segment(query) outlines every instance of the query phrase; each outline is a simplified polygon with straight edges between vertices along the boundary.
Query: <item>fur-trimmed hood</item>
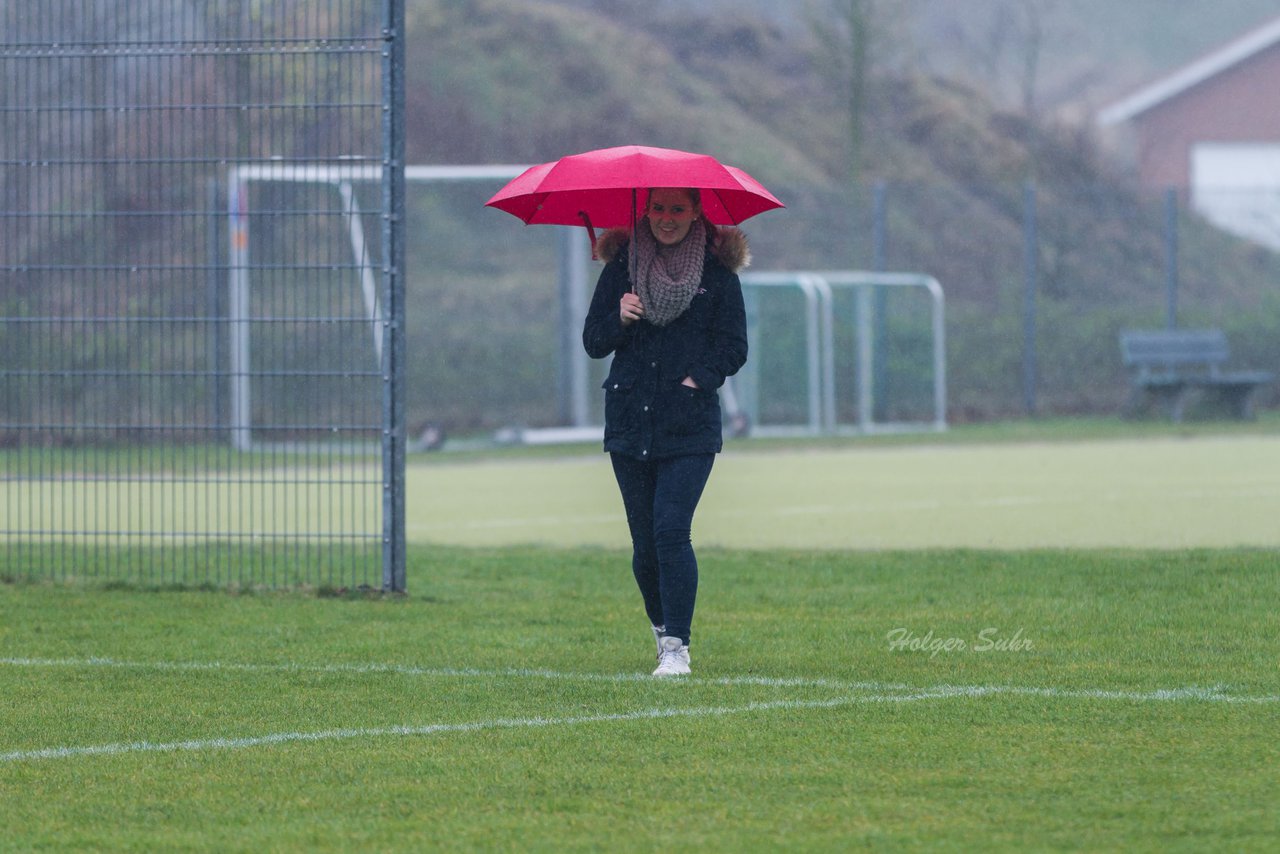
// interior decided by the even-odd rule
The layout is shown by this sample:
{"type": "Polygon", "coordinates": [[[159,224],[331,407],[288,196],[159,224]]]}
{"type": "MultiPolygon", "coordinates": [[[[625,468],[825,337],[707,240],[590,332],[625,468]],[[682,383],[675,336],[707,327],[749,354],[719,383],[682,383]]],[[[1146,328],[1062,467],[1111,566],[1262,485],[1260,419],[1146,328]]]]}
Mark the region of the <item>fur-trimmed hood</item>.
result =
{"type": "MultiPolygon", "coordinates": [[[[736,227],[715,226],[716,234],[709,248],[712,254],[731,272],[738,273],[747,268],[751,262],[751,253],[745,233],[736,227]]],[[[597,240],[595,248],[597,257],[606,263],[613,261],[631,240],[630,229],[614,228],[603,232],[597,240]]]]}

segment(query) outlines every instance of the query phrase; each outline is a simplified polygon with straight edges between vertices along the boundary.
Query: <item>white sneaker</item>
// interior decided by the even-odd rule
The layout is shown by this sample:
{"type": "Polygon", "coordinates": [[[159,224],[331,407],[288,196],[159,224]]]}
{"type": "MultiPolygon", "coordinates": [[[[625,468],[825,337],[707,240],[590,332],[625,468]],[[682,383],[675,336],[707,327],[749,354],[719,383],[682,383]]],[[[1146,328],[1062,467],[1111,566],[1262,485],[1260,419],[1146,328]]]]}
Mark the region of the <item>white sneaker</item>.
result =
{"type": "MultiPolygon", "coordinates": [[[[651,626],[655,638],[656,646],[656,659],[660,660],[662,653],[662,639],[666,637],[665,630],[665,626],[651,626]]],[[[691,660],[687,646],[685,647],[686,655],[686,661],[691,660]]]]}
{"type": "Polygon", "coordinates": [[[671,636],[664,636],[661,640],[661,649],[658,660],[658,666],[653,672],[654,676],[664,676],[685,675],[690,673],[688,646],[684,644],[679,637],[671,636]]]}

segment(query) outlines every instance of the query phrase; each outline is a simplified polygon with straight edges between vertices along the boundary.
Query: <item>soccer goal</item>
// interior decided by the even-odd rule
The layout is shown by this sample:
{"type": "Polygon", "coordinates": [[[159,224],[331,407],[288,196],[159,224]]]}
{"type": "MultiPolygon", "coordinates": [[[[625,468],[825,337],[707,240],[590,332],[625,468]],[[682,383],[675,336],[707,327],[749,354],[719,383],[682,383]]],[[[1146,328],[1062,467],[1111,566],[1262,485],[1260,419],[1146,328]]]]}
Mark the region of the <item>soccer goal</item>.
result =
{"type": "Polygon", "coordinates": [[[862,434],[946,430],[947,388],[945,349],[945,303],[942,285],[933,277],[921,274],[846,270],[748,273],[742,276],[753,357],[736,380],[741,404],[755,436],[862,434]]]}
{"type": "MultiPolygon", "coordinates": [[[[278,447],[296,438],[301,415],[289,411],[282,401],[299,398],[301,383],[323,383],[323,389],[310,395],[314,408],[328,409],[330,422],[345,424],[345,433],[357,436],[377,429],[378,424],[352,415],[366,409],[369,384],[361,381],[380,377],[384,336],[388,320],[381,308],[378,284],[383,265],[379,222],[371,222],[359,198],[379,186],[383,172],[379,165],[311,165],[259,163],[234,165],[226,172],[229,251],[227,300],[229,397],[227,422],[233,447],[245,451],[263,447],[263,433],[273,436],[271,446],[278,447]],[[290,333],[303,321],[329,330],[329,342],[290,333]],[[286,227],[294,231],[286,240],[276,233],[286,227]],[[273,257],[282,251],[294,257],[273,257]]],[[[527,168],[516,165],[451,166],[406,166],[406,184],[507,180],[527,168]]]]}

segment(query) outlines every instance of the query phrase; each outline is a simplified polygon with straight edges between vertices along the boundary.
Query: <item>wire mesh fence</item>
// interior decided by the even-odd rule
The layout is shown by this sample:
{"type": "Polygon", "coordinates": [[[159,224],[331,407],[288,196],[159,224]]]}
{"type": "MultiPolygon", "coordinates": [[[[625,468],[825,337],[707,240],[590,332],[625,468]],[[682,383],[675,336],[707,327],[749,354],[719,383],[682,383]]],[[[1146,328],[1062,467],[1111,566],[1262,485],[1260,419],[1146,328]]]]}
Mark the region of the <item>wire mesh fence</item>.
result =
{"type": "MultiPolygon", "coordinates": [[[[1272,284],[1280,274],[1280,255],[1203,217],[1184,194],[1047,177],[1030,184],[1012,175],[1007,182],[973,185],[898,180],[854,186],[770,185],[788,206],[744,222],[754,260],[747,274],[824,270],[919,272],[939,279],[946,294],[947,412],[952,423],[1034,415],[1120,415],[1130,390],[1118,346],[1125,329],[1164,328],[1171,315],[1180,327],[1224,329],[1230,339],[1233,366],[1274,370],[1280,362],[1280,346],[1271,331],[1280,319],[1280,299],[1272,284]]],[[[406,396],[411,424],[438,423],[450,434],[500,429],[507,425],[550,426],[562,423],[555,390],[558,326],[552,234],[518,227],[482,205],[490,187],[411,188],[409,290],[413,353],[406,396]]],[[[811,422],[805,301],[794,287],[758,295],[760,325],[747,363],[761,427],[811,422]]],[[[875,305],[874,421],[914,421],[931,415],[929,301],[920,294],[901,290],[875,305]]],[[[843,290],[835,294],[835,379],[838,423],[858,423],[856,296],[843,290]]],[[[1268,388],[1258,398],[1263,407],[1276,405],[1278,388],[1268,388]]],[[[599,389],[592,388],[592,416],[599,420],[599,389]]],[[[587,282],[594,282],[601,266],[588,264],[587,282]]]]}
{"type": "MultiPolygon", "coordinates": [[[[10,570],[41,577],[98,576],[150,583],[401,587],[404,423],[413,437],[566,423],[564,328],[581,322],[556,309],[563,266],[552,232],[524,228],[482,204],[503,181],[413,185],[397,211],[394,60],[402,0],[51,0],[0,5],[0,518],[0,536],[10,570]]],[[[854,186],[770,186],[789,206],[747,222],[757,271],[882,270],[929,274],[946,288],[948,415],[955,422],[1025,413],[1117,412],[1127,391],[1115,340],[1121,329],[1179,324],[1224,328],[1242,367],[1280,365],[1275,242],[1224,228],[1274,208],[1234,199],[1199,212],[1185,199],[1042,173],[1030,189],[1019,177],[979,184],[895,181],[854,186]]],[[[917,419],[930,410],[928,314],[906,293],[876,304],[875,420],[917,419]]],[[[808,420],[803,311],[790,293],[760,302],[761,330],[750,356],[761,423],[790,424],[808,420]]],[[[835,421],[860,422],[853,295],[836,294],[835,421]]],[[[1276,405],[1275,388],[1258,402],[1276,405]]]]}
{"type": "Polygon", "coordinates": [[[367,193],[358,203],[331,188],[286,196],[267,183],[238,198],[227,176],[245,165],[368,165],[379,169],[387,159],[388,17],[395,4],[381,0],[334,0],[324,3],[231,0],[52,1],[5,5],[0,16],[0,162],[4,238],[0,243],[0,457],[3,461],[0,522],[10,570],[41,577],[101,577],[148,584],[384,586],[386,367],[369,331],[388,322],[384,270],[388,193],[367,193]],[[380,272],[373,300],[362,291],[360,273],[371,259],[352,259],[346,239],[356,221],[371,235],[365,247],[380,272]],[[250,248],[241,204],[267,239],[250,248]],[[252,290],[233,287],[250,270],[252,290]],[[238,403],[253,408],[235,421],[238,403]]]}
{"type": "MultiPolygon", "coordinates": [[[[923,272],[940,279],[947,296],[948,396],[952,421],[983,420],[1028,414],[1118,414],[1128,393],[1117,337],[1123,329],[1165,327],[1170,321],[1187,328],[1222,328],[1230,339],[1234,364],[1271,369],[1280,362],[1280,348],[1270,330],[1280,317],[1280,302],[1273,284],[1280,273],[1280,256],[1265,242],[1225,228],[1199,210],[1187,194],[1118,184],[1100,185],[1047,175],[1030,184],[1018,179],[974,185],[890,181],[847,188],[790,186],[773,187],[789,208],[747,222],[756,261],[752,269],[855,269],[923,272]]],[[[1259,400],[1274,407],[1279,389],[1271,388],[1259,400]]],[[[760,353],[770,342],[753,342],[753,353],[760,353]]],[[[884,389],[890,399],[906,389],[884,389]]]]}

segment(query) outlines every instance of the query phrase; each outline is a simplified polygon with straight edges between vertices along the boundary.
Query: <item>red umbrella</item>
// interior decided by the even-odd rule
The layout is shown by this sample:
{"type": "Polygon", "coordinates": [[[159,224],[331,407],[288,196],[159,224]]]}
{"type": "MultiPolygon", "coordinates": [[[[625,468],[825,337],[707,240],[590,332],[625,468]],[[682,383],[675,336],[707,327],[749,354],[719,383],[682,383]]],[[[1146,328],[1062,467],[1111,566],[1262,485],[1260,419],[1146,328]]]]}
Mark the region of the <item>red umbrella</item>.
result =
{"type": "Polygon", "coordinates": [[[725,165],[708,155],[644,146],[625,146],[588,151],[529,168],[492,197],[485,205],[509,212],[528,224],[586,225],[588,229],[631,226],[644,207],[649,187],[699,188],[703,212],[715,224],[735,224],[764,211],[784,207],[780,201],[750,175],[738,168],[725,165]]]}

